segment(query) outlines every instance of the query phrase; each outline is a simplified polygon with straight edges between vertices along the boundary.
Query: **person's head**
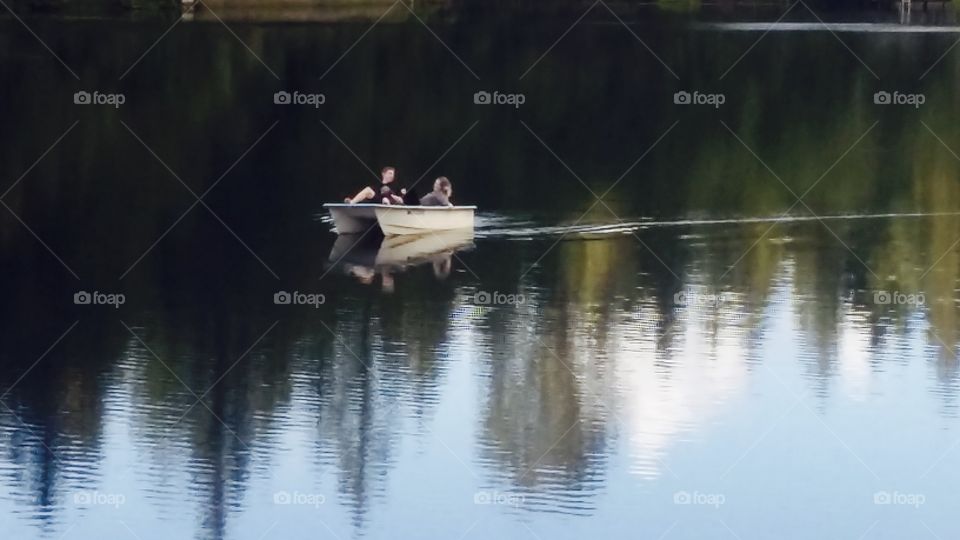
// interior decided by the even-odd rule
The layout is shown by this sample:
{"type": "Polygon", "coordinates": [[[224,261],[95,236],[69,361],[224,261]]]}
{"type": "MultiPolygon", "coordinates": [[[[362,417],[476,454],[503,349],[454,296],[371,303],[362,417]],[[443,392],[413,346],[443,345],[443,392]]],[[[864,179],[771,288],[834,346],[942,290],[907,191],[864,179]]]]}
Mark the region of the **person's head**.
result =
{"type": "Polygon", "coordinates": [[[452,194],[452,185],[448,178],[441,176],[436,179],[434,185],[434,191],[440,192],[449,198],[452,194]]]}
{"type": "Polygon", "coordinates": [[[391,166],[386,166],[381,171],[381,176],[383,184],[387,184],[393,181],[395,176],[395,168],[391,166]]]}

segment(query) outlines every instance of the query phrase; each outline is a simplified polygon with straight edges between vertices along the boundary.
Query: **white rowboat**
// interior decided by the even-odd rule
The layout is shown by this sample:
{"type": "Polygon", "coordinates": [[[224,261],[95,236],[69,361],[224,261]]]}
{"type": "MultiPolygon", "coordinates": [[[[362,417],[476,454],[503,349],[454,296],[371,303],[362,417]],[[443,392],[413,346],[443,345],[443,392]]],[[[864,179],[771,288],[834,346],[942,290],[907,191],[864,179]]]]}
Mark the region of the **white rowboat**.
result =
{"type": "Polygon", "coordinates": [[[386,236],[397,235],[424,234],[439,231],[466,229],[473,229],[476,206],[417,206],[370,204],[328,203],[323,206],[329,210],[338,234],[347,234],[364,233],[377,224],[386,236]]]}

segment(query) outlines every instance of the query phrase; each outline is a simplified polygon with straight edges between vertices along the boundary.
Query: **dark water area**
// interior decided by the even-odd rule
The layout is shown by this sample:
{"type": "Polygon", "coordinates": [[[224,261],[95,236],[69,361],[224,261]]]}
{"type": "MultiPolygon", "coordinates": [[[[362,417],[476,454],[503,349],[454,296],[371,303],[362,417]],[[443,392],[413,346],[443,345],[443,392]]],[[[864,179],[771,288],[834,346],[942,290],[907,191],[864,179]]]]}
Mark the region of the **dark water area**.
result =
{"type": "Polygon", "coordinates": [[[0,20],[0,268],[0,538],[485,538],[668,538],[953,537],[960,533],[952,512],[960,453],[957,281],[960,270],[960,132],[957,128],[960,30],[942,19],[801,14],[759,29],[748,25],[777,18],[665,12],[640,18],[599,5],[581,21],[575,13],[535,21],[456,18],[443,11],[353,22],[307,24],[165,17],[137,21],[28,16],[0,20]],[[397,166],[399,184],[426,190],[439,174],[453,180],[455,201],[480,207],[474,234],[428,256],[409,258],[410,247],[367,238],[360,251],[343,252],[322,207],[371,183],[382,166],[397,166]],[[318,305],[276,305],[281,290],[324,296],[318,305]],[[122,306],[76,304],[79,291],[123,296],[122,306]],[[276,93],[323,95],[323,105],[277,104],[276,93]],[[124,96],[121,106],[75,103],[75,93],[124,96]],[[483,92],[524,96],[522,105],[484,104],[483,92]],[[833,23],[853,26],[816,28],[818,15],[833,23]]]}

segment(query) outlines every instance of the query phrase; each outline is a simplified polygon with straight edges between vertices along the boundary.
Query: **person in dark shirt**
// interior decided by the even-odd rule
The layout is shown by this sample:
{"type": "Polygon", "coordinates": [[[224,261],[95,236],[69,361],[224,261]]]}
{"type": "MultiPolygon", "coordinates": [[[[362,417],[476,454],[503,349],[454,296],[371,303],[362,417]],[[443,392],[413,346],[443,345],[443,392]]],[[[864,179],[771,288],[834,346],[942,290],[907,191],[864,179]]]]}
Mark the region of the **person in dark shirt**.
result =
{"type": "Polygon", "coordinates": [[[433,191],[419,200],[422,206],[453,206],[450,200],[452,193],[452,184],[446,177],[442,176],[437,178],[434,184],[433,191]]]}
{"type": "Polygon", "coordinates": [[[381,174],[381,185],[376,191],[373,187],[367,186],[353,197],[344,199],[346,203],[354,204],[362,202],[380,203],[387,204],[403,204],[403,197],[406,193],[405,189],[395,191],[391,185],[395,178],[395,168],[391,166],[387,166],[382,169],[381,174]]]}

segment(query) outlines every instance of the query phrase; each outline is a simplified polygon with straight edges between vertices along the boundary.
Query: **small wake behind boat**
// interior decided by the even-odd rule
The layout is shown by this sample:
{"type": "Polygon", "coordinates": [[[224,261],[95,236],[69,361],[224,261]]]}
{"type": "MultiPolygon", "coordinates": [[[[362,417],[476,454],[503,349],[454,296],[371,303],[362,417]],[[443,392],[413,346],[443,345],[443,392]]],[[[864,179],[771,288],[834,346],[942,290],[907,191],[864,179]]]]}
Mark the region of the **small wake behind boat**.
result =
{"type": "Polygon", "coordinates": [[[431,232],[464,229],[473,229],[476,206],[416,206],[372,204],[327,203],[323,206],[329,210],[338,234],[348,234],[363,233],[377,224],[385,236],[397,235],[426,234],[431,232]]]}

